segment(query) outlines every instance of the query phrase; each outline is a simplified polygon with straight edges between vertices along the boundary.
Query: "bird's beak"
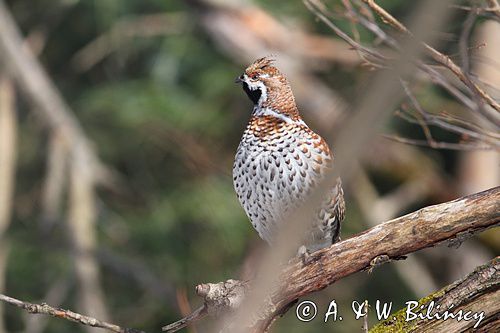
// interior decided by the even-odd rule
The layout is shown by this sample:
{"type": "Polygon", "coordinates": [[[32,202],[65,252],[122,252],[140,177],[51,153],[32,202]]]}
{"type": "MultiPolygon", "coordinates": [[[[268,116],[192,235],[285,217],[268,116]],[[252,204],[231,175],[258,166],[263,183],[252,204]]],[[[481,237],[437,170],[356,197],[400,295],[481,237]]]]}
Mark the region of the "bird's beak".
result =
{"type": "Polygon", "coordinates": [[[236,83],[240,83],[244,81],[243,80],[242,76],[238,76],[238,78],[237,76],[234,82],[236,83]]]}

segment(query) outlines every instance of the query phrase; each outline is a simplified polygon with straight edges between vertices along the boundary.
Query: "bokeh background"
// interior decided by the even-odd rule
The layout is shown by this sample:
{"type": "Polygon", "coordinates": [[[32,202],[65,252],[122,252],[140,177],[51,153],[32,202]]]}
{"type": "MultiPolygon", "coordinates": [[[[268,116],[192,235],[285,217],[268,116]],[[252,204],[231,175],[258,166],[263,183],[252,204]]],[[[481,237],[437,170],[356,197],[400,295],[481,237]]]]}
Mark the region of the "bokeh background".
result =
{"type": "MultiPolygon", "coordinates": [[[[14,149],[15,175],[11,174],[12,197],[2,196],[7,211],[0,226],[0,291],[18,298],[73,309],[126,326],[153,332],[185,315],[201,304],[193,291],[196,284],[250,276],[264,245],[251,227],[233,192],[231,172],[234,154],[253,106],[233,79],[255,58],[272,54],[290,80],[306,122],[323,135],[333,125],[339,128],[373,73],[350,47],[339,39],[299,1],[131,0],[13,0],[5,1],[25,39],[25,46],[32,50],[63,97],[103,167],[94,187],[78,184],[82,176],[71,167],[77,157],[44,118],[21,87],[2,74],[2,98],[12,100],[10,109],[3,104],[3,119],[11,127],[3,127],[3,155],[11,137],[14,149]],[[8,122],[9,111],[15,121],[8,122]]],[[[345,185],[347,213],[341,236],[346,238],[378,223],[417,209],[499,185],[499,152],[446,150],[402,144],[383,137],[387,134],[423,140],[422,128],[394,115],[370,145],[353,180],[345,185]]],[[[454,249],[441,247],[420,252],[404,261],[384,265],[371,273],[357,273],[312,296],[323,313],[331,299],[336,299],[345,320],[339,323],[323,323],[321,318],[302,324],[294,317],[294,309],[276,323],[275,332],[356,332],[363,324],[354,320],[350,308],[352,300],[394,302],[393,309],[449,284],[500,253],[499,230],[490,230],[454,249]]],[[[492,96],[500,97],[499,22],[482,17],[473,26],[473,38],[488,45],[475,51],[472,61],[473,71],[483,74],[492,96]]],[[[28,315],[17,309],[4,307],[0,314],[0,332],[81,332],[90,329],[61,320],[28,315]]],[[[456,112],[467,119],[468,109],[441,89],[424,80],[416,84],[419,101],[431,112],[456,112]]],[[[456,58],[458,39],[467,11],[455,10],[445,31],[436,32],[441,49],[456,58]]],[[[403,21],[412,14],[414,2],[390,0],[378,2],[403,21]]],[[[435,127],[432,132],[439,141],[460,142],[460,136],[435,127]]],[[[205,319],[186,332],[204,332],[213,324],[213,319],[205,319]]],[[[350,34],[353,23],[339,14],[336,24],[350,34]]],[[[377,45],[377,40],[367,31],[359,29],[360,41],[377,45]]],[[[345,1],[324,1],[332,11],[342,12],[345,1]]],[[[94,172],[93,161],[82,160],[79,166],[94,172]]]]}

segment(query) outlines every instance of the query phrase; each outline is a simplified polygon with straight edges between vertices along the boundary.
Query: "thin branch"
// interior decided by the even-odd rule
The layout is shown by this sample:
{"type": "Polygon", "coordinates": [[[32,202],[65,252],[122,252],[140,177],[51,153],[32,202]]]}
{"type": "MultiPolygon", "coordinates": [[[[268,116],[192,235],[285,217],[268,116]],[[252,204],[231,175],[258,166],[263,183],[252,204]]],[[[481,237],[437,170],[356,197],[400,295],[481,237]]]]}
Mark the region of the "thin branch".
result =
{"type": "Polygon", "coordinates": [[[435,143],[435,142],[431,134],[431,132],[425,121],[427,117],[427,115],[420,105],[420,104],[416,98],[411,91],[407,82],[401,79],[401,83],[404,89],[405,93],[408,97],[415,108],[418,112],[418,116],[417,120],[421,126],[423,130],[427,140],[431,146],[435,143]]]}
{"type": "Polygon", "coordinates": [[[320,1],[314,0],[304,0],[305,6],[321,20],[337,34],[341,38],[345,41],[354,49],[360,51],[373,58],[379,60],[386,60],[388,59],[377,51],[373,50],[362,45],[353,39],[345,33],[330,20],[326,17],[327,12],[325,7],[320,1]]]}
{"type": "Polygon", "coordinates": [[[489,7],[473,7],[469,6],[453,5],[450,7],[457,9],[468,11],[472,11],[476,13],[477,14],[492,14],[498,21],[500,18],[500,6],[497,0],[486,0],[488,3],[489,7]]]}
{"type": "MultiPolygon", "coordinates": [[[[457,145],[470,143],[469,148],[474,146],[481,147],[480,149],[487,149],[500,151],[500,140],[492,133],[481,134],[484,131],[478,131],[467,129],[468,126],[472,127],[475,125],[462,125],[463,120],[457,120],[452,117],[450,117],[444,112],[440,115],[435,115],[427,113],[424,119],[418,114],[416,115],[407,111],[407,107],[404,106],[400,109],[407,112],[396,112],[395,114],[410,123],[417,124],[421,126],[425,126],[429,125],[439,127],[448,131],[462,136],[462,140],[457,145]],[[460,125],[455,125],[454,123],[458,123],[460,125]]],[[[434,147],[435,140],[430,134],[426,134],[426,138],[430,147],[434,147]]],[[[465,146],[464,149],[468,149],[465,146]]]]}
{"type": "MultiPolygon", "coordinates": [[[[43,297],[44,303],[51,304],[56,307],[63,303],[66,299],[71,288],[74,284],[74,275],[65,276],[55,280],[53,284],[48,288],[47,293],[43,297]]],[[[25,321],[25,329],[23,333],[41,333],[45,332],[50,320],[50,316],[28,316],[25,321]]]]}
{"type": "Polygon", "coordinates": [[[446,112],[442,112],[436,115],[431,115],[436,119],[448,122],[450,124],[455,124],[463,127],[473,131],[477,134],[484,134],[484,135],[497,140],[500,140],[500,133],[490,131],[486,129],[481,127],[478,125],[471,122],[466,122],[466,121],[446,112]]]}
{"type": "MultiPolygon", "coordinates": [[[[422,127],[426,136],[428,142],[423,145],[444,149],[458,149],[462,144],[464,150],[475,149],[489,149],[483,145],[467,144],[463,143],[457,144],[440,143],[434,144],[435,140],[433,139],[428,125],[434,125],[453,132],[461,134],[466,138],[472,138],[484,142],[493,149],[498,149],[500,143],[497,137],[486,132],[483,129],[477,130],[472,123],[463,121],[459,122],[422,111],[416,98],[410,98],[410,99],[420,114],[412,115],[422,127]],[[458,122],[462,124],[457,126],[458,122]]],[[[474,97],[474,100],[465,95],[440,73],[433,68],[422,61],[418,61],[418,67],[429,76],[432,81],[447,90],[463,104],[474,111],[495,123],[495,116],[488,118],[487,111],[483,110],[485,102],[473,89],[468,89],[474,97]]],[[[341,38],[345,40],[362,55],[366,55],[373,59],[367,52],[369,51],[373,54],[378,54],[377,51],[368,48],[351,39],[336,26],[331,19],[332,15],[326,8],[322,2],[318,0],[306,0],[305,4],[316,16],[326,24],[341,38]]],[[[355,11],[349,5],[344,3],[346,10],[345,16],[351,20],[354,15],[358,22],[390,46],[401,53],[401,48],[396,40],[391,37],[381,29],[373,22],[367,19],[355,11]]],[[[386,22],[390,22],[399,29],[406,31],[406,28],[399,25],[397,20],[379,6],[372,1],[369,2],[379,15],[384,15],[386,22]]],[[[471,30],[475,15],[470,15],[467,25],[462,34],[462,38],[467,40],[471,30]]],[[[370,63],[375,67],[387,67],[388,58],[379,58],[377,64],[363,57],[366,62],[370,63]]],[[[408,96],[408,89],[406,86],[405,91],[408,96]]],[[[412,142],[412,140],[407,140],[406,143],[412,142]]],[[[418,142],[417,145],[422,145],[422,142],[418,142]]],[[[361,7],[365,4],[360,4],[361,7]]],[[[468,72],[464,71],[468,75],[468,72]]]]}
{"type": "Polygon", "coordinates": [[[112,332],[121,333],[147,333],[137,329],[121,327],[117,325],[103,321],[68,310],[53,307],[44,303],[40,304],[36,304],[22,301],[2,294],[0,294],[0,301],[23,309],[32,314],[42,314],[78,323],[83,325],[105,329],[112,332]]]}
{"type": "MultiPolygon", "coordinates": [[[[499,5],[497,5],[494,7],[487,8],[474,6],[453,5],[450,5],[450,8],[457,9],[465,11],[469,11],[474,12],[477,14],[484,12],[494,12],[500,10],[500,7],[496,7],[499,5]]],[[[497,1],[495,0],[486,0],[492,2],[492,3],[497,1]]]]}
{"type": "MultiPolygon", "coordinates": [[[[500,138],[495,134],[490,135],[481,129],[470,130],[464,127],[465,122],[452,116],[434,115],[424,110],[412,92],[407,82],[401,79],[401,83],[407,96],[416,110],[417,110],[417,114],[413,115],[416,119],[418,124],[422,127],[427,140],[430,147],[437,147],[436,142],[432,136],[428,125],[432,125],[440,127],[444,129],[461,135],[465,137],[469,137],[485,143],[491,147],[491,149],[495,149],[500,150],[500,138]],[[453,122],[458,123],[458,125],[451,123],[453,122]]],[[[413,122],[411,119],[405,118],[408,122],[413,122]]],[[[473,127],[473,124],[470,124],[465,127],[473,127]]]]}
{"type": "MultiPolygon", "coordinates": [[[[427,44],[423,43],[424,46],[434,60],[443,66],[447,68],[453,73],[468,87],[469,87],[474,94],[482,98],[497,111],[500,111],[500,105],[490,96],[464,73],[459,66],[455,64],[451,58],[441,53],[427,44]]],[[[367,3],[374,12],[381,17],[382,21],[390,25],[399,31],[412,36],[412,33],[401,23],[384,9],[377,4],[372,0],[361,0],[366,3],[367,3]]],[[[498,118],[479,107],[471,107],[471,109],[478,109],[484,117],[490,120],[494,124],[500,127],[498,118]]],[[[392,39],[388,39],[386,35],[380,36],[380,32],[378,32],[378,36],[383,38],[388,44],[394,47],[395,43],[392,39]]],[[[361,24],[374,33],[379,30],[374,30],[373,25],[368,25],[364,22],[360,20],[361,24]]]]}
{"type": "MultiPolygon", "coordinates": [[[[192,313],[192,308],[187,295],[187,291],[185,287],[180,287],[182,288],[177,289],[176,296],[177,301],[180,311],[183,316],[186,316],[192,313]]],[[[188,329],[187,331],[190,333],[198,333],[197,329],[195,325],[191,325],[188,329]]]]}
{"type": "Polygon", "coordinates": [[[491,150],[490,146],[478,144],[469,144],[461,142],[460,143],[440,142],[434,141],[431,146],[428,140],[424,140],[412,139],[402,137],[395,135],[384,135],[384,137],[390,140],[397,142],[406,144],[419,146],[428,147],[435,149],[443,149],[463,151],[470,150],[470,151],[483,150],[491,150]]]}
{"type": "Polygon", "coordinates": [[[494,12],[493,13],[498,17],[496,18],[500,18],[500,6],[497,0],[487,0],[488,4],[491,7],[486,9],[488,11],[494,12]]]}
{"type": "Polygon", "coordinates": [[[475,111],[478,107],[472,100],[459,89],[446,79],[444,75],[439,72],[432,66],[426,64],[420,63],[419,67],[423,72],[427,74],[432,82],[440,86],[449,92],[453,96],[461,103],[468,108],[475,111]]]}
{"type": "MultiPolygon", "coordinates": [[[[400,142],[411,143],[444,149],[459,149],[463,145],[463,150],[478,149],[499,149],[500,143],[497,137],[472,123],[459,120],[455,118],[437,116],[423,110],[418,101],[409,89],[406,83],[402,82],[406,94],[418,112],[417,114],[411,114],[422,128],[428,142],[422,142],[396,137],[392,138],[400,142]],[[460,143],[445,143],[434,140],[428,125],[437,126],[449,131],[457,133],[468,139],[475,139],[483,142],[488,145],[460,143]]],[[[475,111],[480,111],[480,116],[487,111],[480,110],[485,103],[478,94],[470,93],[475,97],[473,101],[450,83],[442,74],[420,60],[417,66],[430,77],[433,82],[440,85],[447,90],[466,106],[475,111]]],[[[314,14],[331,28],[340,37],[348,42],[361,54],[365,54],[368,49],[362,46],[356,41],[346,39],[346,35],[329,19],[332,15],[319,0],[306,0],[306,5],[314,14]]],[[[374,23],[354,11],[352,7],[344,2],[346,9],[346,16],[352,21],[352,17],[356,15],[356,20],[381,39],[399,52],[401,48],[395,40],[387,34],[374,23]]],[[[406,28],[399,25],[398,21],[373,1],[368,1],[378,14],[386,17],[386,22],[389,22],[398,29],[406,32],[406,28]]],[[[470,14],[466,26],[463,31],[461,40],[462,52],[468,52],[466,43],[474,22],[475,14],[470,14]]],[[[385,66],[388,58],[380,59],[381,64],[372,64],[379,67],[385,66]]],[[[468,63],[468,54],[462,55],[464,62],[468,63]]],[[[468,75],[468,69],[463,71],[468,75]]],[[[407,121],[414,122],[412,118],[407,121]]]]}
{"type": "MultiPolygon", "coordinates": [[[[498,112],[500,112],[500,104],[496,101],[480,87],[476,83],[469,79],[459,66],[455,64],[451,58],[438,51],[428,44],[424,42],[423,44],[428,53],[433,59],[435,61],[447,68],[452,72],[467,86],[475,93],[482,97],[484,100],[498,112]]],[[[372,0],[362,0],[381,17],[382,21],[394,27],[399,31],[411,36],[412,34],[404,25],[372,0]]],[[[487,113],[482,114],[498,125],[498,119],[487,113]]]]}
{"type": "Polygon", "coordinates": [[[397,30],[398,30],[407,34],[411,34],[409,30],[406,27],[390,14],[383,8],[377,4],[376,4],[374,0],[363,0],[382,20],[383,22],[392,26],[397,30]]]}
{"type": "Polygon", "coordinates": [[[459,39],[460,59],[462,63],[462,68],[465,75],[469,76],[470,81],[470,65],[469,46],[468,48],[470,36],[476,19],[477,14],[473,11],[468,13],[468,14],[463,26],[462,32],[459,39]]]}
{"type": "Polygon", "coordinates": [[[178,13],[160,14],[150,14],[121,19],[114,24],[111,29],[93,40],[76,53],[71,60],[71,64],[80,72],[88,70],[94,66],[110,54],[121,47],[135,37],[151,37],[161,35],[181,34],[186,28],[187,18],[178,13]]]}
{"type": "Polygon", "coordinates": [[[354,14],[353,16],[354,10],[351,3],[350,4],[350,0],[342,0],[342,2],[344,6],[347,10],[347,16],[350,22],[351,29],[354,37],[354,39],[359,45],[360,43],[360,34],[357,27],[356,23],[356,17],[354,14]]]}
{"type": "Polygon", "coordinates": [[[171,324],[162,327],[162,331],[165,332],[170,333],[177,332],[177,331],[190,325],[193,323],[198,321],[206,317],[207,313],[207,309],[205,305],[203,305],[189,315],[171,324]]]}
{"type": "MultiPolygon", "coordinates": [[[[479,106],[450,82],[440,73],[430,65],[420,62],[419,63],[419,69],[428,75],[431,81],[445,89],[459,101],[468,108],[477,112],[479,106]]],[[[398,44],[395,39],[390,36],[376,24],[367,20],[362,16],[358,16],[359,23],[388,45],[392,47],[396,50],[400,49],[398,44]]],[[[477,78],[475,78],[486,86],[489,86],[477,78]]]]}

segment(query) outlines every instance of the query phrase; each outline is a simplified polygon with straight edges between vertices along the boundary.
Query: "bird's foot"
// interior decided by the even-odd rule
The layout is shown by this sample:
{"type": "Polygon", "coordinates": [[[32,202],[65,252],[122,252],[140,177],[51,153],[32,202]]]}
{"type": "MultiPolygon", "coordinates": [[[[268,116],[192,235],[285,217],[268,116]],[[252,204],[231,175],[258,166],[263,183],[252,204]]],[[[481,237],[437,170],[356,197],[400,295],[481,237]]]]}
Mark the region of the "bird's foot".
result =
{"type": "Polygon", "coordinates": [[[306,266],[312,262],[312,259],[310,251],[309,251],[305,245],[301,245],[298,250],[297,255],[301,260],[304,266],[306,266]]]}

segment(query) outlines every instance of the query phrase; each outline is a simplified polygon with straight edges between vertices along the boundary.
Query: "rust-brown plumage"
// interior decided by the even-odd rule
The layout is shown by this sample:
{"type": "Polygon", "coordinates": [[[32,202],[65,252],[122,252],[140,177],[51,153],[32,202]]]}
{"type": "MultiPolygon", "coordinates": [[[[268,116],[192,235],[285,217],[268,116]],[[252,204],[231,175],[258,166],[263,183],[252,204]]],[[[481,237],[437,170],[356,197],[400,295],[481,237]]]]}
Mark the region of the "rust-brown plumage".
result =
{"type": "MultiPolygon", "coordinates": [[[[327,168],[333,167],[333,156],[326,142],[308,127],[301,118],[290,86],[286,78],[273,64],[273,60],[269,58],[260,58],[250,65],[236,81],[243,83],[243,89],[254,103],[252,114],[237,151],[233,171],[234,185],[240,201],[253,225],[263,239],[271,244],[282,226],[284,216],[300,205],[323,177],[327,168]]],[[[330,244],[339,238],[340,224],[344,217],[345,207],[340,179],[321,206],[312,224],[306,240],[307,247],[313,250],[330,244]]]]}

